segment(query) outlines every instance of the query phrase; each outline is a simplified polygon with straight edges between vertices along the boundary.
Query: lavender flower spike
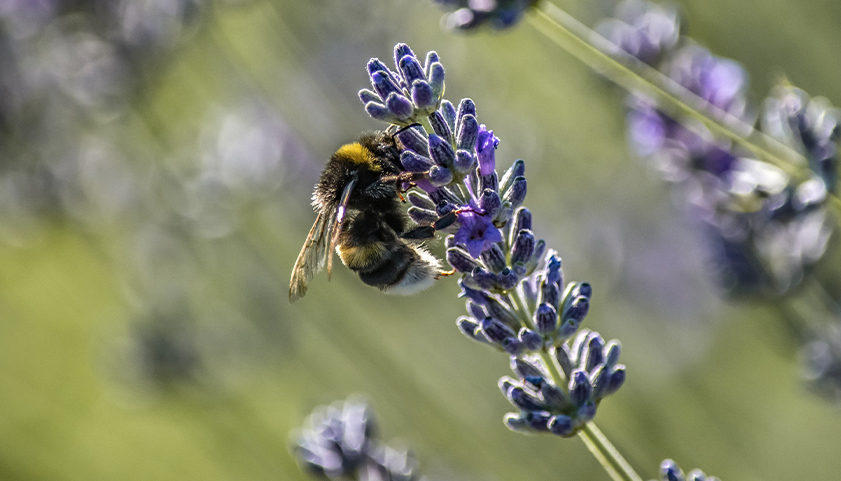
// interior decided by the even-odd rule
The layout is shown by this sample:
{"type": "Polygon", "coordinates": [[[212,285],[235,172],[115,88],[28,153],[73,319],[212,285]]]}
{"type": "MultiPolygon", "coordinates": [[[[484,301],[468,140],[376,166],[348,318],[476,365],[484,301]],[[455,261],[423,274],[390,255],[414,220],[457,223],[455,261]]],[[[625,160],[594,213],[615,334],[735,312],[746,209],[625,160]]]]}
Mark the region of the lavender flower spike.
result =
{"type": "Polygon", "coordinates": [[[373,412],[368,405],[358,400],[351,399],[328,406],[317,408],[307,419],[303,428],[292,433],[292,452],[303,469],[317,478],[344,479],[362,479],[365,473],[377,472],[381,481],[401,481],[417,479],[417,463],[410,452],[395,449],[379,443],[373,412]]]}
{"type": "MultiPolygon", "coordinates": [[[[599,402],[619,389],[626,379],[625,367],[618,363],[621,351],[618,340],[607,342],[597,333],[580,328],[591,307],[592,290],[587,282],[565,285],[559,256],[534,234],[540,229],[527,208],[521,207],[527,195],[525,163],[518,159],[500,176],[496,169],[495,151],[501,139],[479,122],[475,103],[467,97],[458,102],[458,108],[445,99],[437,98],[435,110],[427,111],[408,87],[430,80],[441,60],[431,52],[423,69],[408,47],[400,43],[394,50],[400,73],[387,72],[377,59],[370,62],[379,83],[377,91],[413,99],[411,120],[427,127],[414,126],[397,133],[403,169],[426,175],[414,183],[424,191],[409,194],[411,218],[448,233],[446,260],[460,277],[461,296],[468,298],[467,315],[456,320],[459,330],[469,338],[511,356],[518,379],[504,377],[499,383],[504,395],[519,412],[506,415],[503,422],[514,431],[550,433],[565,437],[576,435],[596,415],[599,402]],[[393,84],[398,84],[403,94],[393,92],[393,84]],[[545,360],[555,358],[560,369],[545,360]]],[[[364,91],[359,97],[379,105],[374,92],[364,91]]],[[[406,116],[400,109],[383,107],[391,117],[406,116]]],[[[391,121],[396,126],[405,125],[406,120],[391,121]]]]}

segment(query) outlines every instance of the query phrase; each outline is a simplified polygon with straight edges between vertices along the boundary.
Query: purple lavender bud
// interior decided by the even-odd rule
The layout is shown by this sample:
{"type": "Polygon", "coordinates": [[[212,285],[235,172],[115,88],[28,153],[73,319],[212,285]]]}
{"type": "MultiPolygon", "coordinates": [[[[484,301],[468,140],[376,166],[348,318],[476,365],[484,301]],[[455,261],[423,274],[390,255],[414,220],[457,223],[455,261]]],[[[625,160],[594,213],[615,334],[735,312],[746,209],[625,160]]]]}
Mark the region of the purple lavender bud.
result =
{"type": "Polygon", "coordinates": [[[479,177],[480,190],[483,191],[486,189],[489,189],[496,192],[499,192],[499,188],[498,179],[496,172],[492,172],[491,174],[484,176],[479,177]]]}
{"type": "Polygon", "coordinates": [[[429,83],[432,89],[433,95],[436,100],[441,98],[444,92],[445,71],[443,66],[440,62],[436,62],[431,65],[429,70],[428,79],[429,83]]]}
{"type": "MultiPolygon", "coordinates": [[[[457,209],[456,205],[450,202],[445,201],[441,201],[436,207],[436,211],[440,217],[442,217],[453,211],[457,209]]],[[[453,240],[455,241],[455,237],[453,240]]]]}
{"type": "Polygon", "coordinates": [[[563,415],[555,415],[550,421],[548,425],[550,432],[559,436],[565,437],[570,436],[573,432],[573,425],[572,420],[569,416],[563,415]]]}
{"type": "Polygon", "coordinates": [[[452,135],[451,131],[443,115],[438,110],[429,115],[429,120],[434,132],[440,137],[444,139],[450,139],[452,135]]]}
{"type": "Polygon", "coordinates": [[[516,381],[508,376],[503,376],[498,382],[498,386],[503,395],[507,398],[510,390],[517,386],[516,381]]]}
{"type": "Polygon", "coordinates": [[[493,218],[498,214],[502,206],[501,200],[498,194],[494,191],[490,189],[486,189],[482,192],[482,196],[479,200],[479,207],[486,213],[484,214],[493,218]]]}
{"type": "Polygon", "coordinates": [[[421,156],[410,150],[405,150],[401,153],[400,160],[404,170],[410,172],[426,172],[434,165],[430,158],[421,156]]]}
{"type": "Polygon", "coordinates": [[[405,55],[399,60],[398,67],[407,86],[414,86],[414,83],[419,80],[426,82],[426,78],[422,67],[414,55],[405,55]]]}
{"type": "Polygon", "coordinates": [[[481,333],[479,325],[473,320],[469,319],[465,317],[460,317],[457,321],[457,327],[464,335],[473,340],[487,344],[488,342],[481,333]]]}
{"type": "Polygon", "coordinates": [[[591,371],[590,376],[591,383],[593,386],[593,398],[596,400],[601,400],[606,394],[609,385],[611,372],[604,364],[600,364],[591,371]]]}
{"type": "Polygon", "coordinates": [[[553,348],[553,354],[564,372],[565,376],[569,379],[574,364],[574,360],[571,355],[569,346],[566,344],[561,344],[563,345],[553,348]]]}
{"type": "Polygon", "coordinates": [[[466,150],[456,150],[456,159],[454,165],[454,169],[459,173],[463,175],[468,173],[475,166],[476,160],[475,156],[470,152],[466,150]]]}
{"type": "Polygon", "coordinates": [[[434,161],[440,166],[449,168],[454,164],[455,158],[455,153],[449,142],[435,134],[431,134],[429,137],[429,150],[434,161]]]}
{"type": "Polygon", "coordinates": [[[551,305],[544,303],[540,303],[534,315],[534,321],[535,325],[541,334],[548,336],[552,335],[555,331],[557,327],[557,312],[551,305]]]}
{"type": "Polygon", "coordinates": [[[433,193],[429,194],[431,200],[440,206],[442,202],[446,202],[454,205],[462,203],[459,199],[454,195],[446,189],[441,189],[433,193]]]}
{"type": "Polygon", "coordinates": [[[466,303],[466,308],[469,313],[476,319],[482,319],[487,317],[487,313],[485,309],[480,305],[476,303],[469,299],[466,303]]]}
{"type": "Polygon", "coordinates": [[[495,171],[495,151],[499,143],[499,139],[493,135],[493,131],[487,129],[483,123],[479,128],[476,138],[476,148],[479,166],[479,173],[483,176],[489,175],[495,171]]]}
{"type": "Polygon", "coordinates": [[[591,421],[595,416],[597,407],[595,403],[591,399],[582,405],[576,412],[576,420],[581,423],[585,423],[591,421]]]}
{"type": "Polygon", "coordinates": [[[465,251],[459,247],[453,247],[446,250],[446,259],[450,266],[460,273],[470,273],[474,271],[474,269],[479,268],[479,264],[465,251]]]}
{"type": "Polygon", "coordinates": [[[386,100],[392,94],[396,94],[402,96],[402,91],[388,72],[382,71],[376,71],[371,76],[372,84],[374,89],[381,99],[386,100]]]}
{"type": "Polygon", "coordinates": [[[510,189],[514,179],[520,176],[524,176],[525,172],[525,165],[524,160],[518,159],[509,167],[503,175],[501,182],[500,180],[501,191],[505,192],[510,189]]]}
{"type": "Polygon", "coordinates": [[[476,110],[474,102],[470,98],[466,98],[461,100],[458,107],[457,111],[457,115],[455,121],[455,125],[460,125],[462,122],[462,118],[466,115],[471,115],[476,117],[476,110]]]}
{"type": "Polygon", "coordinates": [[[525,353],[525,349],[522,343],[518,339],[514,338],[506,338],[502,343],[502,347],[504,351],[513,356],[520,356],[525,353]]]}
{"type": "Polygon", "coordinates": [[[403,130],[396,135],[402,145],[406,148],[411,150],[418,154],[425,156],[428,156],[428,141],[425,135],[418,129],[414,127],[403,130]]]}
{"type": "Polygon", "coordinates": [[[596,366],[605,362],[604,351],[605,344],[603,338],[598,333],[592,332],[590,336],[585,348],[579,361],[579,366],[588,372],[592,371],[596,366]]]}
{"type": "Polygon", "coordinates": [[[529,230],[520,230],[517,235],[516,239],[511,249],[511,263],[521,262],[524,264],[531,259],[535,245],[535,239],[533,233],[529,230]]]}
{"type": "MultiPolygon", "coordinates": [[[[391,82],[394,86],[398,86],[399,80],[396,74],[391,71],[383,62],[376,58],[372,58],[367,64],[367,68],[369,75],[372,79],[372,84],[375,84],[373,77],[375,73],[380,72],[384,74],[390,78],[391,82]]],[[[386,97],[380,97],[383,99],[386,97]]]]}
{"type": "Polygon", "coordinates": [[[685,477],[683,472],[672,459],[667,459],[662,462],[660,467],[661,479],[664,481],[685,481],[685,477]]]}
{"type": "Polygon", "coordinates": [[[364,106],[366,111],[372,118],[382,121],[390,123],[396,123],[398,120],[396,116],[385,106],[379,103],[375,102],[370,102],[364,106]]]}
{"type": "Polygon", "coordinates": [[[565,306],[562,317],[565,320],[573,320],[579,323],[582,321],[589,311],[589,299],[582,296],[580,296],[573,299],[571,303],[567,306],[565,306]]]}
{"type": "Polygon", "coordinates": [[[426,77],[429,77],[430,70],[433,63],[440,62],[438,54],[434,51],[429,51],[426,56],[424,64],[424,72],[426,77]]]}
{"type": "Polygon", "coordinates": [[[580,369],[573,372],[569,387],[570,398],[574,406],[580,407],[591,398],[592,392],[592,386],[586,372],[580,369]]]}
{"type": "Polygon", "coordinates": [[[625,365],[616,365],[611,375],[609,385],[605,393],[605,396],[615,393],[624,383],[626,376],[625,365]]]}
{"type": "MultiPolygon", "coordinates": [[[[527,263],[529,276],[535,270],[540,261],[543,257],[546,250],[546,245],[545,240],[541,239],[536,242],[534,253],[531,260],[527,263]]],[[[562,285],[562,282],[558,285],[562,285]]]]}
{"type": "Polygon", "coordinates": [[[510,328],[503,323],[491,317],[486,317],[481,323],[480,327],[482,332],[489,341],[501,345],[504,340],[510,338],[516,338],[516,333],[510,328]]]}
{"type": "Polygon", "coordinates": [[[516,286],[519,281],[519,278],[516,273],[512,270],[506,267],[498,275],[497,284],[501,289],[506,290],[512,289],[516,286]]]}
{"type": "Polygon", "coordinates": [[[429,225],[433,223],[438,219],[438,215],[433,211],[427,209],[411,206],[408,210],[408,214],[411,219],[416,223],[422,225],[429,225]]]}
{"type": "Polygon", "coordinates": [[[466,298],[478,304],[479,305],[487,307],[491,302],[493,300],[486,292],[472,288],[466,285],[464,281],[466,278],[458,280],[459,287],[463,290],[459,294],[459,298],[466,298]]]}
{"type": "Polygon", "coordinates": [[[453,104],[449,100],[444,100],[441,104],[440,111],[445,119],[451,131],[455,131],[456,120],[457,116],[457,112],[453,104]]]}
{"type": "Polygon", "coordinates": [[[468,278],[473,280],[481,289],[488,290],[495,289],[498,276],[480,267],[476,267],[470,274],[468,278]]]}
{"type": "Polygon", "coordinates": [[[412,58],[416,58],[415,54],[407,44],[403,43],[398,43],[394,49],[394,56],[395,64],[399,67],[402,59],[408,56],[412,58]]]}
{"type": "Polygon", "coordinates": [[[380,103],[382,100],[379,95],[372,91],[367,89],[361,89],[358,94],[359,97],[363,104],[366,104],[370,102],[375,102],[380,103]]]}
{"type": "Polygon", "coordinates": [[[448,169],[437,165],[433,165],[429,171],[428,178],[434,187],[439,187],[447,185],[452,182],[453,176],[452,172],[448,169]]]}
{"type": "Polygon", "coordinates": [[[477,145],[477,139],[479,132],[479,125],[475,117],[469,114],[463,116],[457,127],[456,144],[458,149],[471,150],[477,145]]]}
{"type": "Polygon", "coordinates": [[[525,413],[525,420],[532,429],[539,432],[544,432],[548,431],[548,424],[553,416],[550,413],[545,411],[530,411],[525,413]]]}
{"type": "Polygon", "coordinates": [[[560,302],[560,289],[556,283],[550,283],[547,281],[543,281],[541,285],[539,301],[547,304],[553,307],[556,312],[560,302]]]}
{"type": "Polygon", "coordinates": [[[510,389],[507,396],[509,401],[516,407],[524,411],[544,411],[545,407],[539,398],[529,393],[521,387],[515,387],[510,389]]]}
{"type": "Polygon", "coordinates": [[[519,207],[513,214],[514,221],[512,233],[516,233],[524,229],[532,229],[532,216],[528,208],[524,207],[519,207]]]}
{"type": "Polygon", "coordinates": [[[508,429],[516,432],[525,433],[533,433],[534,431],[530,424],[526,419],[522,418],[518,415],[513,413],[507,413],[504,418],[504,423],[508,429]]]}
{"type": "Polygon", "coordinates": [[[528,360],[517,358],[512,358],[510,362],[510,366],[520,379],[535,378],[539,377],[541,378],[545,377],[545,373],[540,369],[541,368],[528,360]]]}
{"type": "Polygon", "coordinates": [[[548,259],[546,268],[547,272],[547,282],[557,284],[560,288],[564,287],[561,285],[562,275],[562,261],[560,257],[558,257],[554,251],[551,251],[551,254],[548,259]]]}
{"type": "Polygon", "coordinates": [[[498,245],[494,244],[488,249],[481,253],[481,257],[483,261],[490,270],[495,273],[498,273],[506,267],[506,260],[505,255],[498,245]]]}
{"type": "Polygon", "coordinates": [[[554,411],[567,411],[573,407],[567,395],[560,388],[549,382],[545,382],[540,387],[540,392],[542,395],[545,403],[554,411]]]}
{"type": "Polygon", "coordinates": [[[558,331],[557,338],[563,340],[569,339],[576,333],[578,329],[580,324],[574,320],[568,319],[561,326],[558,331]]]}
{"type": "Polygon", "coordinates": [[[542,347],[543,343],[543,339],[541,335],[535,331],[528,329],[524,327],[520,330],[518,334],[518,338],[525,348],[526,350],[533,351],[537,351],[542,347]]]}
{"type": "Polygon", "coordinates": [[[430,210],[434,210],[436,207],[435,203],[425,194],[420,193],[415,191],[412,191],[407,193],[406,197],[410,203],[414,206],[430,210]]]}
{"type": "Polygon", "coordinates": [[[582,296],[588,299],[592,298],[592,286],[588,283],[584,282],[577,285],[573,288],[572,293],[574,297],[582,296]]]}
{"type": "Polygon", "coordinates": [[[400,120],[406,120],[413,114],[414,108],[410,100],[401,94],[395,93],[390,93],[386,101],[386,105],[391,112],[400,120]]]}
{"type": "Polygon", "coordinates": [[[492,297],[487,297],[487,301],[484,305],[488,311],[490,316],[501,321],[514,329],[518,329],[520,325],[518,318],[511,310],[492,297]]]}
{"type": "Polygon", "coordinates": [[[411,95],[415,106],[420,109],[425,110],[435,107],[437,100],[431,86],[424,80],[415,80],[412,84],[411,95]]]}
{"type": "Polygon", "coordinates": [[[605,357],[605,362],[607,366],[612,368],[618,363],[621,352],[621,344],[618,340],[613,340],[609,341],[605,349],[606,354],[605,357]]]}
{"type": "Polygon", "coordinates": [[[527,192],[527,183],[525,177],[519,176],[514,179],[511,187],[508,191],[504,193],[504,200],[510,203],[513,208],[519,207],[524,200],[527,192]]]}

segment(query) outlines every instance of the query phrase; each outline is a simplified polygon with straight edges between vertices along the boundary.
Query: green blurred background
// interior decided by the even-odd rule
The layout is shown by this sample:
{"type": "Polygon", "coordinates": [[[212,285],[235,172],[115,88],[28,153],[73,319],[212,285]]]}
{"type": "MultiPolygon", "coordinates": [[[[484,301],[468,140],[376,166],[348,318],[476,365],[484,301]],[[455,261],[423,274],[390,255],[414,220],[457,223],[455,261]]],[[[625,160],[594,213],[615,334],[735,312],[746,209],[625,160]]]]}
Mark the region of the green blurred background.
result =
{"type": "MultiPolygon", "coordinates": [[[[624,388],[601,405],[596,422],[644,477],[653,478],[663,457],[727,480],[835,479],[840,469],[841,415],[837,406],[806,391],[800,377],[799,342],[786,327],[784,312],[822,317],[808,289],[782,304],[725,303],[712,285],[699,240],[675,193],[625,147],[622,95],[524,22],[509,32],[454,35],[439,29],[440,13],[431,2],[412,0],[223,0],[85,1],[0,1],[3,24],[0,83],[3,87],[0,174],[0,480],[154,480],[305,479],[288,452],[289,434],[315,406],[362,392],[376,408],[385,441],[398,437],[413,448],[429,480],[608,479],[579,440],[516,435],[504,427],[501,416],[512,409],[495,385],[509,371],[506,356],[463,338],[453,322],[465,309],[452,278],[413,298],[388,297],[364,285],[344,266],[314,279],[307,297],[290,307],[286,294],[291,267],[313,219],[308,197],[324,163],[338,146],[382,125],[367,117],[355,93],[368,85],[365,64],[371,56],[391,60],[393,44],[406,41],[419,55],[436,49],[447,71],[446,98],[475,100],[479,118],[499,135],[498,165],[525,158],[536,233],[562,254],[567,279],[590,281],[596,293],[585,326],[622,341],[629,376],[624,388]]],[[[693,0],[680,3],[688,17],[688,34],[717,54],[739,60],[751,74],[753,99],[760,100],[782,74],[806,91],[841,104],[840,3],[832,0],[693,0]]],[[[612,11],[613,1],[565,2],[558,4],[589,25],[612,11]]],[[[832,282],[839,258],[834,244],[821,269],[832,282]]]]}

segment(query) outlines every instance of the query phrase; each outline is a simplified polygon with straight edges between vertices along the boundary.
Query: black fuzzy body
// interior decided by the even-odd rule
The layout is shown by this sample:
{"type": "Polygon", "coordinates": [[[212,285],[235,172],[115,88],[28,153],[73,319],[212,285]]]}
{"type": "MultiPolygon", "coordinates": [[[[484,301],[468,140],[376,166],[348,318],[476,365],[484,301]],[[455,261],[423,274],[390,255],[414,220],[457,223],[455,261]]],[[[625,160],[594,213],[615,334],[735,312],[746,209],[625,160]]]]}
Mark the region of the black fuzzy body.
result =
{"type": "Polygon", "coordinates": [[[412,293],[414,284],[423,289],[440,270],[436,261],[418,244],[408,242],[400,237],[413,225],[403,210],[398,197],[399,177],[403,172],[399,158],[399,150],[392,136],[382,132],[363,134],[357,143],[347,144],[334,153],[324,170],[313,194],[313,203],[320,212],[327,212],[336,207],[346,187],[355,179],[355,184],[348,198],[346,217],[343,222],[337,244],[339,254],[344,264],[357,273],[363,282],[385,291],[412,293]]]}

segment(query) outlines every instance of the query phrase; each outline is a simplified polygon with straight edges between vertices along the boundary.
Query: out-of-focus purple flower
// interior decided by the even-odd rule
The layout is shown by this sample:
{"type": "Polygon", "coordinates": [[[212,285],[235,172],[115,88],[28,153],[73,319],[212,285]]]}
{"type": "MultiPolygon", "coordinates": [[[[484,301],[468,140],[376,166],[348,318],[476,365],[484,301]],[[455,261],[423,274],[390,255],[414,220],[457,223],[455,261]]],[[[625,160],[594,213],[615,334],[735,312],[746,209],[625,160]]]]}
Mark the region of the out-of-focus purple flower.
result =
{"type": "Polygon", "coordinates": [[[476,150],[478,155],[479,167],[479,173],[483,176],[491,174],[495,169],[495,151],[499,143],[499,138],[493,135],[493,131],[486,128],[485,124],[481,124],[476,142],[476,150]]]}
{"type": "Polygon", "coordinates": [[[471,202],[471,209],[458,214],[458,219],[462,223],[455,235],[455,240],[456,244],[464,246],[473,258],[478,258],[485,250],[489,249],[496,243],[502,241],[502,236],[499,230],[493,225],[491,216],[479,210],[475,203],[471,202]]]}
{"type": "Polygon", "coordinates": [[[453,11],[443,17],[442,22],[447,29],[459,31],[469,31],[484,26],[488,26],[496,30],[506,29],[516,24],[521,18],[526,9],[537,3],[537,0],[432,0],[443,9],[453,11]]]}
{"type": "Polygon", "coordinates": [[[678,43],[680,30],[680,20],[675,7],[671,4],[659,5],[642,0],[626,0],[616,7],[616,18],[609,19],[601,22],[596,26],[596,30],[620,49],[652,66],[678,43]]]}

